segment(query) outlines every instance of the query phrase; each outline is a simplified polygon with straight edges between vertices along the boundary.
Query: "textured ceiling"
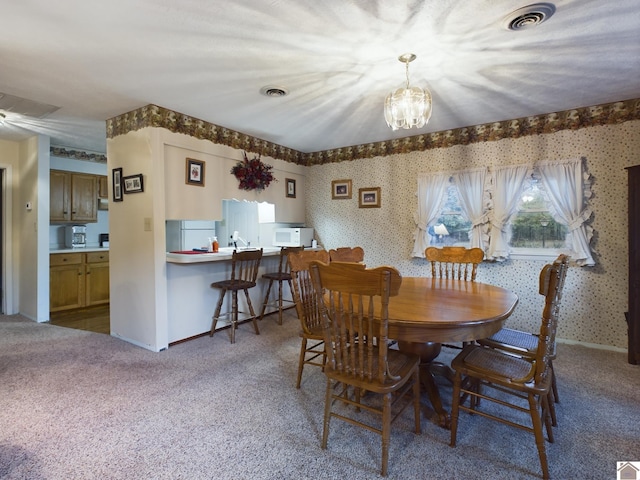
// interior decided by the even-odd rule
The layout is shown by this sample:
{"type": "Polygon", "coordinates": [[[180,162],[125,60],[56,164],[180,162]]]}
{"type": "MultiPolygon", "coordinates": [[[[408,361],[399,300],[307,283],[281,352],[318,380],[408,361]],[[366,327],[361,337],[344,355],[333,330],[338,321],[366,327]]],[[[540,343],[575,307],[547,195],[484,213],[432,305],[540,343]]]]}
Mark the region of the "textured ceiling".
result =
{"type": "Polygon", "coordinates": [[[105,120],[151,103],[303,152],[311,152],[523,117],[640,97],[640,0],[557,0],[555,14],[543,24],[516,32],[506,30],[502,20],[513,11],[535,2],[506,0],[322,0],[179,0],[93,0],[25,0],[3,2],[0,50],[0,92],[61,108],[41,119],[7,113],[6,125],[0,127],[0,138],[19,139],[33,132],[50,135],[52,145],[106,152],[105,120]],[[433,117],[425,128],[391,132],[383,118],[382,105],[387,92],[404,84],[404,66],[396,58],[407,51],[418,55],[410,67],[411,84],[429,87],[434,99],[433,117]],[[259,90],[266,85],[285,87],[290,95],[279,98],[262,97],[259,90]]]}

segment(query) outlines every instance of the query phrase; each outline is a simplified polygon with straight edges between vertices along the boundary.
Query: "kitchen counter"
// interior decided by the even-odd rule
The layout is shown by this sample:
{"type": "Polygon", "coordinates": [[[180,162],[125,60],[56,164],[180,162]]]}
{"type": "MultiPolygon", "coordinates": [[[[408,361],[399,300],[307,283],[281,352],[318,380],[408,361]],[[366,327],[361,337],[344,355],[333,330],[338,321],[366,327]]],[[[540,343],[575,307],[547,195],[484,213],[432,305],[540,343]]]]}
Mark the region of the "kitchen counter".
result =
{"type": "Polygon", "coordinates": [[[50,254],[78,253],[101,252],[109,251],[109,247],[100,247],[94,246],[96,247],[69,248],[50,249],[50,254]]]}
{"type": "MultiPolygon", "coordinates": [[[[233,247],[222,247],[217,253],[203,252],[176,253],[168,252],[166,255],[166,259],[167,263],[185,264],[225,261],[231,260],[234,249],[233,247]]],[[[280,247],[263,247],[263,257],[274,256],[278,256],[280,252],[280,247]]],[[[239,251],[258,250],[253,248],[241,248],[237,250],[239,251]]]]}

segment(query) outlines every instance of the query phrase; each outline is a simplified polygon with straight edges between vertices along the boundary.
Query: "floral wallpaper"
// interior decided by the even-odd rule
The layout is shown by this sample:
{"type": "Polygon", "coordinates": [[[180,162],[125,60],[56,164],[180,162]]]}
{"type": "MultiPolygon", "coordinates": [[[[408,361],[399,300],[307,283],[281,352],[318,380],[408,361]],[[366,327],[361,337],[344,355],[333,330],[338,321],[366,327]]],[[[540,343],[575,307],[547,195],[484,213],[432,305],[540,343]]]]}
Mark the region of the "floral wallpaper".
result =
{"type": "MultiPolygon", "coordinates": [[[[558,335],[560,341],[581,342],[625,349],[627,345],[627,328],[624,316],[627,306],[628,278],[627,189],[626,167],[640,163],[640,120],[617,124],[605,125],[454,146],[309,167],[306,183],[307,224],[314,227],[320,244],[328,249],[343,246],[362,246],[365,251],[365,262],[368,266],[393,265],[405,276],[429,276],[426,260],[410,258],[414,239],[417,177],[418,172],[453,170],[483,166],[497,166],[582,157],[593,180],[591,206],[594,212],[592,225],[596,233],[592,241],[596,267],[570,267],[567,277],[560,315],[558,335]],[[358,209],[357,190],[365,187],[381,187],[381,209],[358,209]],[[336,179],[352,179],[354,198],[331,200],[331,181],[336,179]]],[[[537,291],[538,273],[546,261],[512,259],[502,263],[484,263],[479,267],[477,280],[509,288],[517,293],[520,300],[515,312],[507,321],[508,326],[533,332],[539,330],[539,321],[543,302],[537,291]]]]}

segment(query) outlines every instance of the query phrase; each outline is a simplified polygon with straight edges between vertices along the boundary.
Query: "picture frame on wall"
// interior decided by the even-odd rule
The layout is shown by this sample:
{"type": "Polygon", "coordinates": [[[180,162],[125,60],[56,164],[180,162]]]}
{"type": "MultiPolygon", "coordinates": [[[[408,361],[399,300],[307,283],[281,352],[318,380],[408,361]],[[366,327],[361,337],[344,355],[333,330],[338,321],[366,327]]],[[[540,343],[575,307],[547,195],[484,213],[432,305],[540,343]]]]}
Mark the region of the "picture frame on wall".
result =
{"type": "Polygon", "coordinates": [[[296,180],[294,179],[287,178],[285,179],[286,191],[286,197],[289,198],[296,198],[296,180]]]}
{"type": "Polygon", "coordinates": [[[112,171],[112,194],[114,202],[119,202],[123,201],[123,193],[122,184],[123,172],[123,168],[113,168],[112,171]]]}
{"type": "Polygon", "coordinates": [[[186,158],[186,175],[185,180],[186,184],[199,186],[204,187],[205,183],[205,162],[189,158],[186,158]]]}
{"type": "Polygon", "coordinates": [[[359,208],[381,208],[381,187],[372,187],[370,188],[363,188],[359,189],[359,208]]]}
{"type": "Polygon", "coordinates": [[[135,193],[139,193],[144,191],[143,182],[143,178],[142,174],[133,175],[122,177],[123,190],[125,194],[135,193]]]}
{"type": "Polygon", "coordinates": [[[332,199],[352,199],[352,181],[349,179],[343,179],[341,180],[336,180],[332,181],[332,199]]]}

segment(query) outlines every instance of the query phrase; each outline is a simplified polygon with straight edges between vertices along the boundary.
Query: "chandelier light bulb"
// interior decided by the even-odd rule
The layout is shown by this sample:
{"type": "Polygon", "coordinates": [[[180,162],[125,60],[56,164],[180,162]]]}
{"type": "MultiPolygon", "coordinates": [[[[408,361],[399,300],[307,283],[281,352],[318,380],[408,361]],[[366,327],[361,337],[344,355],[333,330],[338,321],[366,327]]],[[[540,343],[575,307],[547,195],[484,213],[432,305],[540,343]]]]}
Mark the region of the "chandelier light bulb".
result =
{"type": "Polygon", "coordinates": [[[431,94],[428,89],[423,89],[416,86],[410,87],[409,78],[409,63],[416,59],[416,54],[403,54],[397,59],[405,64],[406,76],[406,86],[391,92],[387,95],[384,105],[384,111],[385,119],[389,127],[394,131],[401,128],[408,129],[413,127],[420,128],[427,124],[431,116],[432,110],[432,99],[431,94]]]}

